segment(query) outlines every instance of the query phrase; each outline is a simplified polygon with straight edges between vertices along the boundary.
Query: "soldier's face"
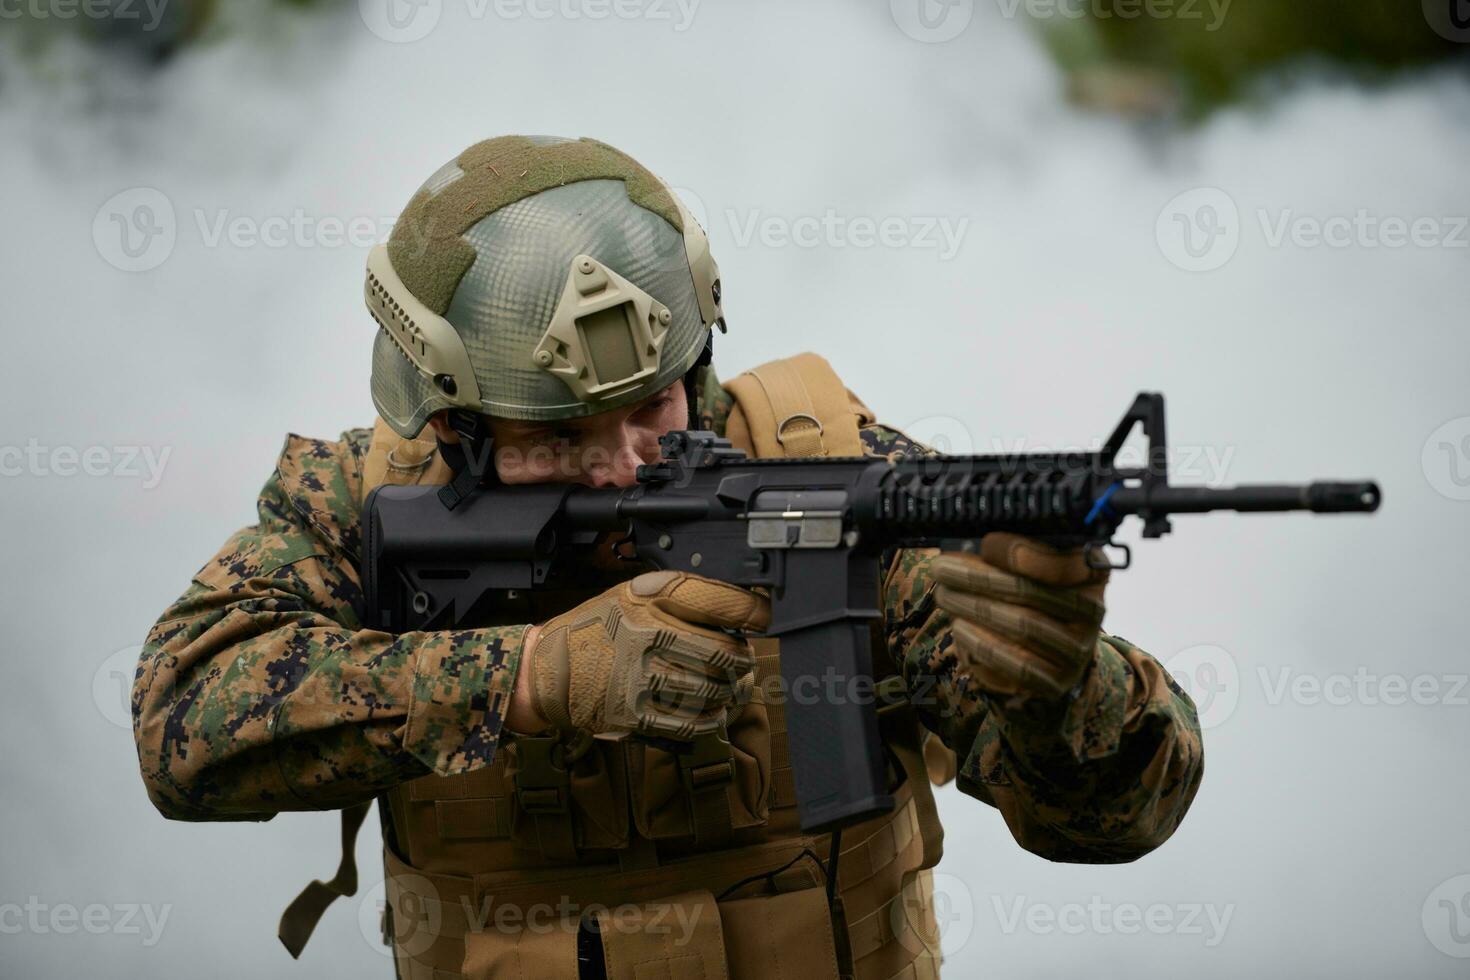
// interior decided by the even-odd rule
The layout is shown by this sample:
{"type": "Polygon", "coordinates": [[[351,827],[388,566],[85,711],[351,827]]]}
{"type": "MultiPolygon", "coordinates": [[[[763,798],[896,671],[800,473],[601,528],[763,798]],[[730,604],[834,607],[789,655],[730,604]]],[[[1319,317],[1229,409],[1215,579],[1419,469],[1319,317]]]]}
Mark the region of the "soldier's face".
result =
{"type": "Polygon", "coordinates": [[[687,427],[688,403],[683,383],[676,382],[664,390],[638,403],[587,417],[549,422],[529,422],[490,418],[495,464],[500,480],[506,484],[551,483],[577,483],[594,487],[624,487],[636,484],[636,469],[639,464],[656,462],[660,456],[658,441],[666,432],[687,427]]]}

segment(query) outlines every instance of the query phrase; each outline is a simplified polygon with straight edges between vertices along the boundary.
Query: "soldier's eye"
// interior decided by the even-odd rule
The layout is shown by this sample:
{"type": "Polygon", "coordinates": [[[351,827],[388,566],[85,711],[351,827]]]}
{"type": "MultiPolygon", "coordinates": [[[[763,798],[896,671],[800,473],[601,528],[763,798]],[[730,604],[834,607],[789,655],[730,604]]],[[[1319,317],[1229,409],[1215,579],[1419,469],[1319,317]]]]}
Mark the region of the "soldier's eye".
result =
{"type": "Polygon", "coordinates": [[[544,430],[536,435],[532,440],[536,445],[563,450],[576,446],[581,440],[581,434],[579,430],[573,429],[559,429],[557,430],[544,430]]]}
{"type": "Polygon", "coordinates": [[[643,411],[656,412],[661,411],[673,402],[673,397],[669,395],[662,395],[646,403],[642,409],[643,411]]]}

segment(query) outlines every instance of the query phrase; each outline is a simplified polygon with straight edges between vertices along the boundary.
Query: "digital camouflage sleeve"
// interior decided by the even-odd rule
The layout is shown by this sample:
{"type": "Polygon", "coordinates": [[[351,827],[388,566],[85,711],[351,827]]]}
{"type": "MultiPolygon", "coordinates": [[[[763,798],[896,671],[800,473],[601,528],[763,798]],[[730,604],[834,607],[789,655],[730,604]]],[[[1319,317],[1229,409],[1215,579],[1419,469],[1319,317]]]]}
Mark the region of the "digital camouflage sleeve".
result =
{"type": "Polygon", "coordinates": [[[164,815],[181,820],[264,819],[279,811],[345,807],[431,770],[447,775],[484,766],[494,755],[524,627],[393,635],[362,629],[358,614],[361,597],[356,565],[361,464],[371,433],[357,429],[335,443],[289,437],[275,472],[260,493],[257,524],[234,535],[148,633],[132,690],[135,737],[150,798],[164,815]]]}
{"type": "MultiPolygon", "coordinates": [[[[189,820],[266,819],[280,811],[342,808],[427,772],[449,775],[478,769],[494,757],[526,627],[390,635],[361,628],[357,566],[362,466],[371,433],[354,429],[336,443],[291,436],[258,502],[258,523],[235,534],[151,629],[141,655],[133,690],[134,735],[149,796],[164,816],[189,820]]],[[[885,581],[886,641],[925,722],[961,758],[959,789],[999,808],[1018,843],[1052,860],[1103,862],[1132,860],[1165,840],[1182,817],[1201,779],[1202,745],[1192,703],[1153,659],[1121,639],[1106,636],[1080,695],[1054,717],[1032,717],[991,705],[955,669],[946,614],[934,607],[926,552],[900,552],[885,581]]],[[[870,454],[892,455],[924,451],[893,430],[874,424],[862,432],[870,454]]],[[[700,424],[720,432],[731,401],[717,384],[705,387],[700,424]]]]}

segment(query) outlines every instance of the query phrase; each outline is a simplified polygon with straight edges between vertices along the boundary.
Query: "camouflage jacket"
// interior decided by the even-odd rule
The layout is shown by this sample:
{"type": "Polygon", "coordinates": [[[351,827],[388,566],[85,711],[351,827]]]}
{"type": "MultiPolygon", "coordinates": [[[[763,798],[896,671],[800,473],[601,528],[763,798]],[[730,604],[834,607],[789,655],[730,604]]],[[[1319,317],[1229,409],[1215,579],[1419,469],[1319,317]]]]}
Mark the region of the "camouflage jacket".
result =
{"type": "MultiPolygon", "coordinates": [[[[363,628],[357,563],[362,470],[371,431],[359,428],[334,443],[291,435],[258,501],[258,523],[235,534],[149,632],[137,670],[131,703],[141,769],[151,800],[166,817],[188,820],[267,819],[280,811],[340,808],[369,799],[395,784],[427,774],[454,775],[488,765],[494,756],[518,664],[524,626],[392,635],[363,628]]],[[[1202,744],[1194,706],[1153,658],[1121,638],[1105,635],[1077,698],[1037,711],[992,704],[956,668],[947,614],[935,607],[927,565],[934,552],[905,551],[894,556],[885,579],[884,636],[922,721],[959,755],[959,789],[999,809],[1019,844],[1053,861],[1108,862],[1132,860],[1166,840],[1188,809],[1202,774],[1202,744]]],[[[869,454],[891,456],[925,451],[892,428],[869,424],[861,434],[869,454]]],[[[720,432],[733,402],[710,373],[699,406],[703,425],[720,432]]]]}

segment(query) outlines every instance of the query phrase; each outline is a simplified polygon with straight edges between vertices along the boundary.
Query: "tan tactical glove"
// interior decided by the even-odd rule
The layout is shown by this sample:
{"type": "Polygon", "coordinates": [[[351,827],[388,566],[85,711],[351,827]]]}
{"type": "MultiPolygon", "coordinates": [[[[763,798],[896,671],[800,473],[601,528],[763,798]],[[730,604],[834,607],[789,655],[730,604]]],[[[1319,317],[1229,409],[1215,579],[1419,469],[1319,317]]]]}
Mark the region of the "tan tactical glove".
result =
{"type": "Polygon", "coordinates": [[[753,687],[754,656],[747,641],[720,630],[762,631],[769,625],[769,600],[746,589],[681,572],[663,571],[642,574],[542,624],[528,653],[534,705],[539,714],[562,732],[604,733],[635,732],[684,740],[719,727],[730,705],[748,697],[753,687]]]}
{"type": "Polygon", "coordinates": [[[1041,542],[1008,533],[992,533],[982,538],[980,554],[946,553],[935,559],[931,567],[938,584],[935,595],[939,606],[953,616],[952,635],[962,664],[981,689],[1000,696],[1058,698],[1074,690],[1095,656],[1105,609],[1103,598],[1109,570],[1089,567],[1081,550],[1060,551],[1041,542]]]}

